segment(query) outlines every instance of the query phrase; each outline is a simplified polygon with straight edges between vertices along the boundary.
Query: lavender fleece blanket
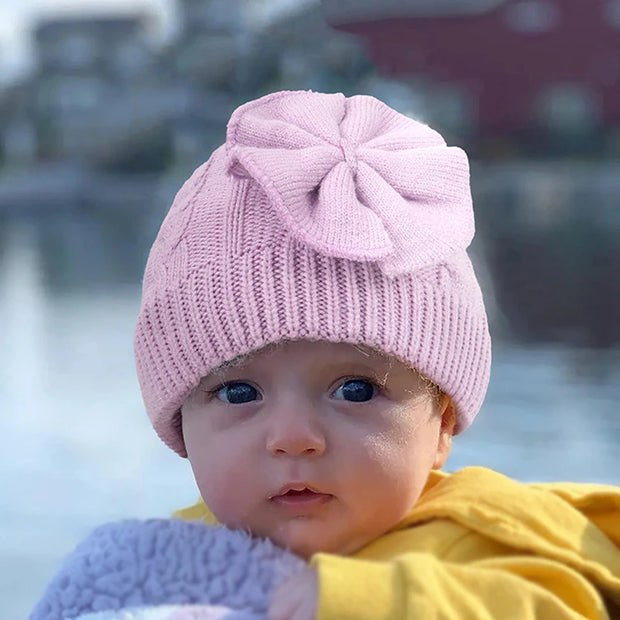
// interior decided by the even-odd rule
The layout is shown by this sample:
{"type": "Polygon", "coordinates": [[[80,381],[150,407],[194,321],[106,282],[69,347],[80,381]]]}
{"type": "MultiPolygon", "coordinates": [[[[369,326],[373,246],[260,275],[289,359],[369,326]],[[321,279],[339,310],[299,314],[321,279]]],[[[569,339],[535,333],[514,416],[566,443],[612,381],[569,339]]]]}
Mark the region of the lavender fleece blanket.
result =
{"type": "Polygon", "coordinates": [[[244,532],[176,519],[155,519],[146,521],[130,520],[107,524],[98,528],[67,557],[30,616],[32,620],[264,620],[272,592],[284,579],[303,567],[302,560],[268,541],[252,538],[244,532]]]}

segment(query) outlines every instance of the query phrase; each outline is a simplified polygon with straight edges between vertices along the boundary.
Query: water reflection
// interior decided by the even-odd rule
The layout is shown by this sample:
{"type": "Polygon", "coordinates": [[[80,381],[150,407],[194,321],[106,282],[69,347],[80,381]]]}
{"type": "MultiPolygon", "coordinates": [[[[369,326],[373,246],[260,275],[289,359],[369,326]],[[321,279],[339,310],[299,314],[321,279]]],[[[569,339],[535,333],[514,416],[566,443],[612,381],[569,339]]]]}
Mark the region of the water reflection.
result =
{"type": "MultiPolygon", "coordinates": [[[[25,225],[15,225],[6,239],[0,270],[0,446],[3,492],[0,496],[0,529],[4,534],[0,548],[0,597],[5,617],[24,618],[60,560],[95,524],[116,518],[165,516],[176,507],[194,500],[196,493],[188,465],[163,446],[154,435],[144,413],[134,372],[131,346],[133,325],[139,302],[138,286],[107,288],[100,291],[49,293],[43,280],[42,258],[37,252],[31,229],[25,225]]],[[[470,464],[484,464],[524,480],[568,479],[620,483],[620,417],[616,414],[620,395],[620,355],[618,351],[590,352],[547,346],[496,345],[492,381],[486,404],[473,428],[457,439],[448,467],[454,469],[470,464]]]]}

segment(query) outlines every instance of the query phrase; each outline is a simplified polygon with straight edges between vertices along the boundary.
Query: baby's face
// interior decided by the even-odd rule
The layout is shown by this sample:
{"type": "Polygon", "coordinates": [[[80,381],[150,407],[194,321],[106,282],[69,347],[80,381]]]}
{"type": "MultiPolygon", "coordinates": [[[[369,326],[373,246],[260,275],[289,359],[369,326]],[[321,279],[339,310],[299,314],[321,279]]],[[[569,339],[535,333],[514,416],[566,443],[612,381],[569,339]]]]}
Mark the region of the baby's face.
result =
{"type": "Polygon", "coordinates": [[[218,520],[229,527],[247,529],[257,536],[266,537],[306,558],[318,551],[351,554],[396,525],[416,503],[431,469],[441,467],[447,459],[452,431],[451,407],[447,398],[440,404],[430,395],[423,379],[399,361],[343,343],[296,341],[258,351],[240,365],[226,367],[204,378],[182,407],[183,431],[187,451],[201,495],[218,520]]]}

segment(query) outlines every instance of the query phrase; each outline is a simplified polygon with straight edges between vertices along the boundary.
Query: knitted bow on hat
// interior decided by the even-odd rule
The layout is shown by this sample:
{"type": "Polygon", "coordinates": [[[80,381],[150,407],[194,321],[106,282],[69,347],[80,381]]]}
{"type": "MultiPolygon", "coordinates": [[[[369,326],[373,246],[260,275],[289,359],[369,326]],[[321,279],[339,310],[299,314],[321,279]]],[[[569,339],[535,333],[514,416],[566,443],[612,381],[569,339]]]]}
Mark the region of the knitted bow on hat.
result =
{"type": "Polygon", "coordinates": [[[228,125],[226,148],[230,171],[239,176],[249,176],[259,183],[293,235],[316,251],[335,257],[363,261],[376,261],[387,276],[396,276],[442,260],[457,250],[465,250],[474,235],[474,226],[467,155],[460,148],[448,147],[438,132],[395,111],[375,98],[361,95],[348,98],[341,94],[325,94],[301,91],[276,93],[241,106],[233,114],[228,125]]]}

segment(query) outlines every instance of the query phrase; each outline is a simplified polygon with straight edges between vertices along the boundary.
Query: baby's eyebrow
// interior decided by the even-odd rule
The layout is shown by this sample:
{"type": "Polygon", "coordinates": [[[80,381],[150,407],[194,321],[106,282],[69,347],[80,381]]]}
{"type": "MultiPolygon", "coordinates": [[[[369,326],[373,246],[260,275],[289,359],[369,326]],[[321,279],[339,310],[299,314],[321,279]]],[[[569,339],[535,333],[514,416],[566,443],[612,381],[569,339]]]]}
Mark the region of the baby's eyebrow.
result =
{"type": "Polygon", "coordinates": [[[254,353],[245,353],[237,356],[231,360],[225,361],[220,364],[209,372],[207,376],[215,376],[224,374],[228,370],[241,367],[245,365],[251,361],[254,357],[254,353]]]}
{"type": "Polygon", "coordinates": [[[284,345],[285,341],[280,342],[270,343],[257,350],[253,350],[249,352],[240,354],[230,360],[225,361],[221,363],[215,368],[211,370],[207,376],[222,374],[232,368],[238,368],[251,362],[262,353],[268,353],[284,345]]]}
{"type": "MultiPolygon", "coordinates": [[[[375,351],[368,346],[356,344],[352,346],[358,351],[367,357],[370,357],[371,353],[375,351]]],[[[377,353],[381,353],[377,351],[376,351],[377,353]]]]}

